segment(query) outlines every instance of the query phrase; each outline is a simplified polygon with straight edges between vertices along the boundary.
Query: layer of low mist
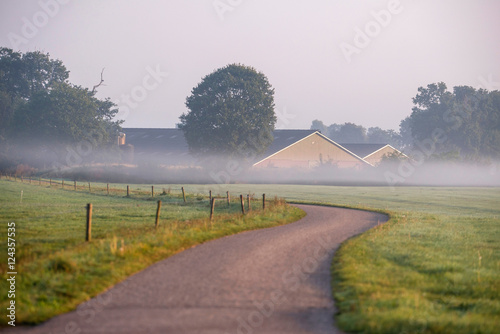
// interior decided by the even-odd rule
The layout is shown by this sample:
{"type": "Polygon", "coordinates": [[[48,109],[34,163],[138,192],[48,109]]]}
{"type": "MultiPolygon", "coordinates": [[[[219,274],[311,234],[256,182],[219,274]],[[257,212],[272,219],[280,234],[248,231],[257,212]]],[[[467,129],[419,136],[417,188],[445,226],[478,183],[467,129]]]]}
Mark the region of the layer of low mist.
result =
{"type": "Polygon", "coordinates": [[[409,161],[388,163],[378,167],[367,166],[359,169],[338,168],[330,165],[325,165],[310,169],[278,168],[261,168],[253,167],[247,163],[232,160],[224,163],[210,163],[199,166],[167,166],[156,163],[150,163],[142,161],[140,165],[105,162],[66,166],[59,165],[53,168],[42,170],[33,169],[30,173],[83,181],[90,180],[108,182],[148,183],[163,184],[171,183],[200,184],[223,184],[246,183],[275,184],[304,184],[354,186],[386,186],[390,187],[409,186],[500,186],[500,162],[479,163],[435,162],[425,162],[415,166],[409,161]]]}

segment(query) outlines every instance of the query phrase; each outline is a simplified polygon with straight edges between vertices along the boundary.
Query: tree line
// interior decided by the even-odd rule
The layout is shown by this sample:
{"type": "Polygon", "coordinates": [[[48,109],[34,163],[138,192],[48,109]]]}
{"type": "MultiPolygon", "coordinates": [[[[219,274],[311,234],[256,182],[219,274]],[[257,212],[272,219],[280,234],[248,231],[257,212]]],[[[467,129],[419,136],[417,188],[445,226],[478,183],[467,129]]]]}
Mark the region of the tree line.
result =
{"type": "Polygon", "coordinates": [[[361,125],[349,122],[342,124],[335,123],[327,126],[321,120],[313,120],[311,127],[312,130],[319,130],[324,135],[338,143],[354,143],[358,144],[362,143],[385,144],[389,144],[394,147],[400,148],[404,146],[402,135],[394,130],[384,130],[379,127],[371,127],[367,129],[361,125]]]}
{"type": "MultiPolygon", "coordinates": [[[[51,59],[49,54],[37,51],[23,53],[0,47],[0,170],[23,163],[39,168],[49,168],[90,163],[98,161],[120,161],[120,153],[116,140],[122,121],[114,119],[118,111],[115,104],[108,99],[97,99],[95,90],[102,82],[90,89],[69,83],[69,72],[60,60],[51,59]]],[[[325,125],[321,120],[313,120],[311,128],[318,130],[337,143],[378,143],[389,144],[408,153],[422,142],[434,141],[433,158],[464,160],[479,160],[498,159],[500,155],[500,92],[477,89],[467,86],[456,86],[450,92],[443,82],[418,88],[418,93],[413,99],[414,106],[411,114],[400,123],[399,131],[371,127],[367,129],[360,125],[352,123],[325,125]],[[436,141],[436,133],[441,134],[436,141]]],[[[274,90],[265,75],[250,67],[238,64],[230,64],[205,76],[186,99],[187,111],[180,116],[179,128],[183,131],[192,154],[201,158],[216,156],[217,169],[231,159],[250,162],[265,151],[273,141],[272,134],[276,121],[274,109],[274,90]]],[[[240,168],[230,162],[226,167],[232,171],[240,168]]]]}
{"type": "Polygon", "coordinates": [[[384,130],[378,127],[364,128],[363,126],[352,123],[325,125],[321,120],[313,120],[311,129],[319,130],[329,138],[339,143],[380,143],[389,144],[410,154],[413,148],[421,142],[432,140],[435,148],[431,158],[437,160],[478,161],[500,158],[500,92],[474,88],[469,86],[456,86],[449,92],[445,83],[441,82],[418,88],[418,93],[413,99],[414,106],[411,114],[400,122],[399,131],[391,130],[384,130]],[[435,137],[439,133],[439,139],[435,137]]]}

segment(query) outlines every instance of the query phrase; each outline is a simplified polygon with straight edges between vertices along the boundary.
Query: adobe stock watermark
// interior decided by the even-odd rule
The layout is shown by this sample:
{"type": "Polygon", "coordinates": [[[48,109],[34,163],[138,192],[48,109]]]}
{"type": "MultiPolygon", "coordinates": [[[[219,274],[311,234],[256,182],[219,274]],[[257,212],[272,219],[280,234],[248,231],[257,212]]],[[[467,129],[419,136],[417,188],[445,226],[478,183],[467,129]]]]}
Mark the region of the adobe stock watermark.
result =
{"type": "Polygon", "coordinates": [[[275,112],[277,120],[276,125],[277,128],[285,127],[291,124],[292,120],[296,119],[296,114],[292,113],[288,113],[286,105],[282,110],[276,109],[275,112]]]}
{"type": "MultiPolygon", "coordinates": [[[[141,102],[145,100],[150,92],[158,88],[168,75],[168,73],[161,70],[158,64],[154,69],[148,65],[146,69],[147,74],[143,78],[141,84],[134,86],[128,94],[122,94],[119,100],[113,101],[118,107],[119,111],[115,117],[121,119],[126,119],[132,109],[137,108],[141,102]]],[[[67,145],[65,148],[64,164],[58,161],[53,162],[52,168],[57,169],[81,165],[96,149],[96,143],[100,143],[104,141],[103,134],[95,131],[88,131],[85,135],[79,142],[73,145],[67,145]]]]}
{"type": "Polygon", "coordinates": [[[58,325],[62,327],[48,333],[47,334],[65,333],[66,334],[79,334],[84,332],[88,325],[94,321],[97,315],[103,311],[113,300],[114,296],[119,296],[126,292],[126,290],[130,283],[131,277],[111,289],[81,304],[77,307],[76,312],[79,318],[71,320],[66,323],[58,325]]]}
{"type": "Polygon", "coordinates": [[[264,325],[266,321],[274,315],[277,307],[288,301],[286,297],[286,292],[294,292],[298,291],[302,283],[306,281],[310,275],[314,273],[319,268],[320,264],[328,258],[331,250],[332,241],[330,236],[320,236],[313,245],[310,250],[311,255],[306,257],[298,264],[294,264],[291,269],[283,273],[280,278],[283,285],[281,289],[275,289],[269,293],[269,298],[261,302],[257,301],[253,301],[254,309],[245,317],[237,317],[238,324],[235,333],[240,334],[251,334],[259,332],[258,329],[264,325]]]}
{"type": "Polygon", "coordinates": [[[404,9],[399,0],[390,0],[387,4],[387,9],[383,9],[379,11],[371,11],[370,13],[373,18],[374,19],[367,22],[362,29],[357,26],[354,29],[355,34],[352,43],[342,42],[339,46],[348,64],[351,64],[353,55],[359,55],[361,51],[370,45],[373,39],[380,35],[383,29],[389,26],[394,16],[400,14],[404,9]]]}
{"type": "Polygon", "coordinates": [[[20,45],[29,43],[33,39],[39,34],[40,30],[47,26],[51,19],[55,17],[60,11],[62,5],[66,5],[71,0],[39,0],[38,3],[40,10],[36,11],[30,18],[22,17],[22,25],[20,34],[12,32],[8,33],[8,38],[11,44],[13,50],[19,50],[20,45]]]}
{"type": "Polygon", "coordinates": [[[95,143],[102,142],[104,134],[94,131],[88,131],[85,135],[80,141],[75,144],[71,145],[66,145],[65,149],[66,153],[62,164],[59,159],[59,161],[54,161],[51,166],[54,169],[61,170],[65,168],[80,165],[85,161],[85,158],[89,157],[95,149],[95,143]]]}
{"type": "Polygon", "coordinates": [[[252,162],[257,158],[257,154],[253,153],[254,152],[248,150],[248,147],[254,147],[258,145],[258,138],[253,136],[252,136],[238,146],[236,150],[237,154],[235,155],[241,157],[241,160],[236,159],[232,159],[228,160],[221,170],[217,171],[218,172],[210,171],[209,174],[214,182],[220,185],[224,184],[228,184],[235,178],[243,173],[245,169],[244,163],[242,161],[252,162]]]}
{"type": "MultiPolygon", "coordinates": [[[[438,145],[441,145],[445,143],[450,139],[447,134],[446,131],[441,128],[434,129],[429,138],[416,142],[415,147],[410,154],[411,159],[404,159],[399,165],[396,173],[387,170],[384,174],[387,183],[393,191],[395,185],[403,183],[416,172],[416,169],[424,164],[426,160],[434,154],[438,149],[438,145]]],[[[451,130],[458,130],[464,122],[470,119],[470,115],[465,110],[461,109],[448,109],[443,115],[444,122],[450,125],[451,130]]],[[[478,100],[478,96],[474,96],[474,100],[478,100]]]]}
{"type": "Polygon", "coordinates": [[[435,153],[439,144],[444,144],[448,139],[448,137],[443,129],[437,128],[432,132],[431,137],[421,141],[418,141],[415,146],[416,148],[410,153],[411,159],[405,159],[399,163],[397,173],[390,171],[386,171],[384,174],[387,184],[391,187],[391,190],[395,190],[395,185],[403,183],[414,174],[417,168],[424,164],[427,159],[435,153]]]}
{"type": "Polygon", "coordinates": [[[500,90],[500,82],[498,82],[494,81],[493,76],[494,75],[490,74],[485,78],[484,76],[479,76],[478,78],[479,84],[480,82],[479,88],[481,88],[490,91],[500,90]]]}
{"type": "Polygon", "coordinates": [[[164,81],[164,79],[168,77],[169,73],[162,71],[158,63],[154,69],[150,65],[145,68],[147,74],[143,78],[141,84],[133,87],[128,94],[122,94],[118,100],[113,101],[118,107],[119,112],[115,117],[122,119],[126,119],[130,113],[131,109],[136,109],[142,101],[144,101],[148,96],[150,92],[158,88],[164,81]]]}
{"type": "MultiPolygon", "coordinates": [[[[427,159],[437,152],[438,146],[445,143],[450,139],[445,130],[436,127],[431,134],[430,138],[416,142],[415,147],[410,154],[413,159],[406,159],[400,162],[396,173],[387,170],[384,174],[387,183],[394,191],[394,186],[403,183],[415,173],[417,168],[423,165],[427,159]]],[[[471,116],[463,108],[457,109],[452,108],[446,111],[443,115],[443,121],[450,125],[450,129],[456,131],[462,126],[464,122],[469,120],[471,116]]],[[[500,82],[493,81],[493,75],[491,74],[486,78],[483,76],[479,76],[478,79],[481,88],[491,92],[500,89],[500,82]]],[[[494,162],[489,169],[490,175],[496,175],[498,171],[498,165],[494,162]]],[[[473,95],[468,102],[471,104],[480,102],[478,95],[473,95]]]]}
{"type": "Polygon", "coordinates": [[[218,16],[221,21],[224,21],[226,13],[231,12],[232,12],[244,2],[243,0],[214,0],[212,4],[218,16]]]}
{"type": "MultiPolygon", "coordinates": [[[[235,178],[243,173],[245,169],[242,162],[236,159],[230,159],[226,164],[223,169],[216,172],[209,172],[210,176],[215,183],[220,184],[228,184],[235,178]]],[[[237,147],[237,156],[242,156],[245,161],[250,162],[254,162],[259,157],[254,153],[248,153],[248,147],[254,147],[258,146],[258,138],[254,137],[251,137],[237,147]]],[[[292,120],[295,119],[296,115],[292,113],[287,113],[287,108],[286,106],[281,110],[277,109],[275,110],[276,118],[276,126],[279,127],[290,125],[292,120]]]]}

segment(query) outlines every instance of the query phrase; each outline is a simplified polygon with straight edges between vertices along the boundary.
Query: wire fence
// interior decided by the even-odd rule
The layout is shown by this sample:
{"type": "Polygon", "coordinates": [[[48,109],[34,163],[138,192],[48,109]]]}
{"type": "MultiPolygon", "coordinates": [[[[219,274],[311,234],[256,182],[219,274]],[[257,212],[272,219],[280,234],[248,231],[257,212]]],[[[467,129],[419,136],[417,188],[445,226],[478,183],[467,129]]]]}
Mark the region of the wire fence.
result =
{"type": "MultiPolygon", "coordinates": [[[[116,196],[139,199],[146,199],[150,200],[156,197],[167,196],[170,201],[175,200],[180,204],[187,205],[208,199],[209,214],[208,217],[211,222],[214,217],[216,206],[216,202],[221,203],[217,206],[231,206],[231,203],[237,203],[241,209],[241,214],[245,215],[256,209],[255,203],[261,200],[263,204],[258,207],[261,211],[266,210],[266,195],[262,193],[262,199],[256,198],[251,194],[232,196],[230,192],[226,191],[225,196],[213,195],[210,189],[208,195],[192,194],[187,194],[183,186],[174,188],[151,185],[149,189],[144,189],[144,184],[139,188],[134,189],[129,185],[102,183],[93,183],[90,181],[82,181],[59,179],[36,177],[27,177],[8,174],[0,174],[0,179],[54,189],[58,189],[91,194],[95,195],[116,196]]],[[[86,241],[91,241],[92,237],[92,215],[93,207],[92,203],[88,203],[86,207],[86,241]]],[[[155,218],[155,227],[158,228],[161,214],[162,201],[160,198],[157,202],[155,218]]],[[[280,205],[283,201],[276,198],[271,202],[280,205]]],[[[21,203],[23,199],[21,190],[21,203]]]]}

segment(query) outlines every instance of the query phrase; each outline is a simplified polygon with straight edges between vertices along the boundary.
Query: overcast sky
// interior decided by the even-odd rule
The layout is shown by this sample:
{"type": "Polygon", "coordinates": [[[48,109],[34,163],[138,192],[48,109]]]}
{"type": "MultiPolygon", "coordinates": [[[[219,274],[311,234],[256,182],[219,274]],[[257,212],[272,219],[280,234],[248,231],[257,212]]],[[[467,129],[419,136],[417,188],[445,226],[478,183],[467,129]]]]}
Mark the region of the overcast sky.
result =
{"type": "Polygon", "coordinates": [[[412,100],[419,86],[444,81],[450,89],[458,84],[500,90],[500,0],[423,0],[413,1],[319,0],[315,1],[281,0],[135,0],[84,1],[68,0],[0,0],[0,45],[24,52],[38,50],[50,53],[51,57],[62,60],[70,72],[70,82],[90,88],[99,82],[101,69],[105,68],[104,74],[105,86],[99,87],[99,98],[109,97],[120,106],[124,127],[174,127],[180,115],[186,111],[185,99],[206,74],[231,63],[239,63],[253,67],[266,75],[274,88],[278,128],[309,128],[313,119],[320,119],[326,124],[352,122],[368,127],[379,126],[385,129],[398,129],[400,121],[411,113],[412,100]]]}

